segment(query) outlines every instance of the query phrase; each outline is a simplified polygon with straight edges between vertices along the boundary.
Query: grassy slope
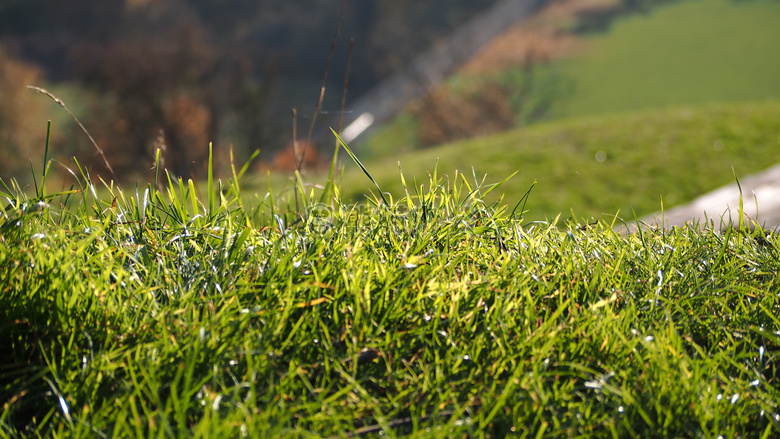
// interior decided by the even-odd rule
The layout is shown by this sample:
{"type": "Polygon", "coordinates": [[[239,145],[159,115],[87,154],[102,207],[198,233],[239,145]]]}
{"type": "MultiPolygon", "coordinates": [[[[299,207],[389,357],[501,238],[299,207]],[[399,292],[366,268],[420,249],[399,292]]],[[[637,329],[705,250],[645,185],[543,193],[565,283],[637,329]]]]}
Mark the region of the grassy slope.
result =
{"type": "MultiPolygon", "coordinates": [[[[456,169],[470,177],[472,165],[480,178],[486,172],[490,181],[498,181],[516,171],[520,172],[503,187],[510,203],[519,200],[534,180],[538,182],[527,206],[530,219],[551,218],[562,212],[566,217],[572,208],[577,216],[601,218],[603,213],[613,215],[619,211],[624,218],[633,220],[633,210],[639,216],[659,210],[662,198],[666,207],[688,201],[704,192],[733,181],[732,167],[740,177],[759,171],[780,160],[780,101],[647,111],[633,114],[553,122],[404,155],[399,160],[408,183],[415,177],[427,181],[426,172],[433,169],[437,162],[439,173],[453,174],[456,169]],[[600,150],[606,158],[602,163],[596,160],[600,150]]],[[[383,189],[397,195],[401,193],[397,160],[388,158],[365,163],[383,189]]],[[[344,183],[352,197],[358,198],[369,189],[370,182],[351,164],[344,183]]]]}
{"type": "MultiPolygon", "coordinates": [[[[346,437],[349,433],[420,437],[580,437],[760,437],[780,433],[778,294],[779,246],[772,235],[761,243],[746,233],[722,234],[681,229],[621,237],[602,225],[586,228],[525,227],[467,194],[467,186],[439,182],[427,185],[430,196],[379,209],[355,209],[335,203],[329,212],[284,212],[284,203],[267,203],[254,212],[236,205],[237,186],[231,184],[220,199],[197,200],[193,187],[175,184],[167,191],[113,192],[101,199],[82,181],[84,202],[63,206],[64,197],[47,198],[48,204],[12,190],[1,194],[11,202],[0,214],[0,355],[0,435],[8,437],[346,437]]],[[[314,201],[299,192],[300,205],[314,201]]]]}
{"type": "Polygon", "coordinates": [[[780,97],[780,31],[780,2],[768,0],[742,1],[716,0],[694,0],[660,8],[644,16],[634,16],[616,23],[608,34],[591,39],[591,47],[580,59],[573,61],[570,71],[576,89],[557,111],[566,117],[627,111],[675,105],[705,104],[715,102],[768,99],[780,97]]]}
{"type": "MultiPolygon", "coordinates": [[[[568,78],[571,89],[553,108],[546,117],[550,119],[576,117],[679,105],[703,104],[780,98],[780,33],[780,3],[770,0],[737,1],[721,0],[695,0],[676,3],[658,9],[645,16],[633,16],[617,22],[609,33],[587,38],[590,48],[577,58],[555,63],[553,70],[568,78]]],[[[385,156],[411,149],[415,144],[416,119],[403,114],[364,142],[368,154],[385,156]]]]}

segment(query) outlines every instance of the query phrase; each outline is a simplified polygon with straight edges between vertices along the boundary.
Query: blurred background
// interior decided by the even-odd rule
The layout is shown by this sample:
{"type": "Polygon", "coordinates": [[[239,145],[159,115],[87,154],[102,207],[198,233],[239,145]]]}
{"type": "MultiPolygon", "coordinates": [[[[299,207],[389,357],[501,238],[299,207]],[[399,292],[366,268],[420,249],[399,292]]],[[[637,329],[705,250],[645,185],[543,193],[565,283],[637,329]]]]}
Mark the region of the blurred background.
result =
{"type": "MultiPolygon", "coordinates": [[[[60,157],[90,155],[93,148],[59,109],[50,114],[46,98],[24,89],[24,85],[39,85],[61,97],[93,134],[119,175],[132,179],[134,173],[150,166],[155,145],[165,143],[168,165],[177,175],[202,174],[208,142],[213,141],[218,149],[231,143],[242,157],[259,148],[264,159],[272,163],[274,154],[292,139],[291,108],[298,108],[298,123],[305,138],[316,105],[333,38],[339,23],[342,1],[282,0],[247,1],[243,0],[1,0],[0,5],[0,64],[2,68],[2,176],[27,167],[27,158],[38,157],[47,118],[55,119],[55,149],[60,157]]],[[[339,112],[350,37],[356,41],[349,77],[349,99],[354,99],[395,71],[410,63],[417,55],[492,3],[484,0],[448,0],[445,7],[434,1],[363,0],[347,2],[329,74],[327,91],[321,112],[331,114],[339,112]]]]}
{"type": "MultiPolygon", "coordinates": [[[[445,172],[492,175],[496,181],[520,169],[521,179],[507,190],[518,199],[535,180],[549,188],[536,205],[538,215],[549,216],[574,207],[591,217],[621,209],[654,210],[662,202],[677,204],[733,178],[728,169],[751,172],[779,161],[778,101],[780,93],[780,0],[367,0],[67,0],[0,0],[0,177],[28,181],[31,159],[38,169],[46,135],[46,120],[53,120],[51,156],[70,167],[74,156],[95,175],[111,178],[88,138],[54,101],[24,86],[37,85],[60,97],[91,133],[121,181],[149,180],[155,150],[162,149],[166,169],[186,179],[205,174],[209,142],[213,142],[219,169],[227,170],[228,148],[232,148],[239,166],[256,150],[262,151],[252,170],[288,173],[295,168],[292,108],[296,108],[295,138],[308,146],[303,170],[315,176],[328,164],[335,145],[327,127],[347,126],[366,113],[374,123],[353,127],[349,137],[355,150],[373,165],[388,191],[398,190],[398,161],[417,176],[439,164],[445,172]],[[326,65],[325,95],[317,106],[326,65]],[[346,106],[341,110],[346,77],[346,106]],[[311,142],[306,143],[314,119],[311,142]]],[[[349,167],[345,180],[358,198],[367,188],[351,178],[349,167]]]]}

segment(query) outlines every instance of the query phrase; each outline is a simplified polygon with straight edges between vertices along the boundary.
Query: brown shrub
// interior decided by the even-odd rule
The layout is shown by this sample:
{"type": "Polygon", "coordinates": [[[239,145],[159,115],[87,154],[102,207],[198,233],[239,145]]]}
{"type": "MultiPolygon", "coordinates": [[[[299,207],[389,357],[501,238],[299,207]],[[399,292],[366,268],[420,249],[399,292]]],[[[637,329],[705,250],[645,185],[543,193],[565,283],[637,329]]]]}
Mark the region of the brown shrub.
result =
{"type": "MultiPolygon", "coordinates": [[[[101,147],[105,150],[108,160],[120,178],[131,179],[150,168],[154,158],[154,143],[162,129],[167,147],[165,160],[167,168],[183,178],[204,175],[209,142],[215,140],[216,127],[213,91],[206,86],[217,63],[213,48],[206,39],[202,29],[194,25],[184,25],[167,30],[158,38],[142,34],[127,38],[118,38],[99,44],[84,45],[76,51],[76,59],[82,76],[101,97],[93,106],[86,122],[101,147]]],[[[100,161],[92,160],[96,174],[104,174],[100,161]]]]}
{"type": "Polygon", "coordinates": [[[515,121],[515,116],[507,100],[508,92],[496,84],[484,83],[471,89],[459,94],[445,86],[439,87],[427,95],[423,100],[420,110],[419,141],[424,146],[429,146],[449,142],[460,139],[499,132],[512,127],[515,121]]]}
{"type": "Polygon", "coordinates": [[[175,168],[184,168],[202,166],[208,160],[208,146],[211,141],[212,113],[206,106],[189,96],[181,95],[164,102],[163,111],[164,131],[169,133],[173,144],[180,145],[180,149],[174,159],[185,163],[174,162],[170,164],[175,168]]]}
{"type": "Polygon", "coordinates": [[[308,142],[300,139],[297,143],[298,153],[296,153],[293,142],[289,142],[286,146],[275,153],[270,164],[260,165],[263,167],[279,171],[291,172],[297,169],[300,155],[303,154],[303,161],[302,170],[309,170],[316,169],[322,166],[322,162],[316,146],[313,142],[308,142]],[[302,153],[305,148],[305,154],[302,153]]]}

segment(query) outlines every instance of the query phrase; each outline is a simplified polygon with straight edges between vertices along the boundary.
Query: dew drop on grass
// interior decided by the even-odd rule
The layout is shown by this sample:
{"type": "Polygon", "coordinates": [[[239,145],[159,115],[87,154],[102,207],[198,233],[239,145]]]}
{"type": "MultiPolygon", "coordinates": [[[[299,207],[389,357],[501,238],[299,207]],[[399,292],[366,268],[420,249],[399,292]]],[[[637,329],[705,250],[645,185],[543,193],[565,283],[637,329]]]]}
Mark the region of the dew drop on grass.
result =
{"type": "Polygon", "coordinates": [[[585,387],[591,388],[594,389],[600,389],[601,387],[601,383],[598,383],[600,382],[593,380],[595,381],[587,381],[584,383],[585,387]]]}
{"type": "Polygon", "coordinates": [[[740,397],[740,394],[736,393],[738,394],[734,394],[731,399],[731,403],[732,405],[736,403],[740,397]]]}
{"type": "Polygon", "coordinates": [[[470,356],[467,354],[463,356],[463,359],[466,361],[470,361],[470,356]]]}
{"type": "Polygon", "coordinates": [[[58,394],[58,399],[63,412],[67,420],[72,422],[68,407],[66,402],[62,396],[58,394]]]}
{"type": "Polygon", "coordinates": [[[624,413],[625,410],[623,406],[622,405],[618,407],[618,412],[620,413],[624,413]]]}
{"type": "Polygon", "coordinates": [[[716,397],[717,402],[718,401],[721,401],[723,396],[722,394],[718,394],[716,397]]]}
{"type": "Polygon", "coordinates": [[[760,385],[760,381],[757,379],[753,381],[750,384],[750,386],[754,387],[760,385]]]}

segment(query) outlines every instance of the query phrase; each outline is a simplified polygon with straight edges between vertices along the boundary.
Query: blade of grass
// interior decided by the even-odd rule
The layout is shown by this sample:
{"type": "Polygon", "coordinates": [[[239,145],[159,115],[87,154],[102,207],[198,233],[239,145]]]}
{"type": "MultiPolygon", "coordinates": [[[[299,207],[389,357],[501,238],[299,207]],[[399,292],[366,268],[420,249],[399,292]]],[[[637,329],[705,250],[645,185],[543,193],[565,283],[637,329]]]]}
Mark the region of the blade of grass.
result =
{"type": "Polygon", "coordinates": [[[353,160],[361,169],[364,173],[374,184],[378,191],[385,205],[389,207],[390,205],[381,189],[379,185],[366,168],[360,161],[345,142],[344,142],[336,131],[331,128],[331,131],[348,154],[353,160]]]}
{"type": "Polygon", "coordinates": [[[42,174],[41,187],[41,192],[40,196],[45,198],[45,185],[48,173],[49,166],[48,159],[49,150],[51,135],[51,128],[52,124],[51,121],[48,121],[44,155],[42,174]]]}
{"type": "Polygon", "coordinates": [[[213,182],[214,184],[213,173],[213,145],[211,142],[209,145],[208,174],[208,195],[209,217],[213,216],[214,193],[214,189],[213,182]]]}
{"type": "Polygon", "coordinates": [[[87,136],[102,158],[106,167],[115,179],[117,178],[102,149],[99,147],[94,139],[84,126],[65,104],[62,100],[58,98],[50,92],[42,88],[34,86],[28,86],[26,87],[40,93],[42,93],[50,98],[64,109],[78,125],[87,136]]]}

